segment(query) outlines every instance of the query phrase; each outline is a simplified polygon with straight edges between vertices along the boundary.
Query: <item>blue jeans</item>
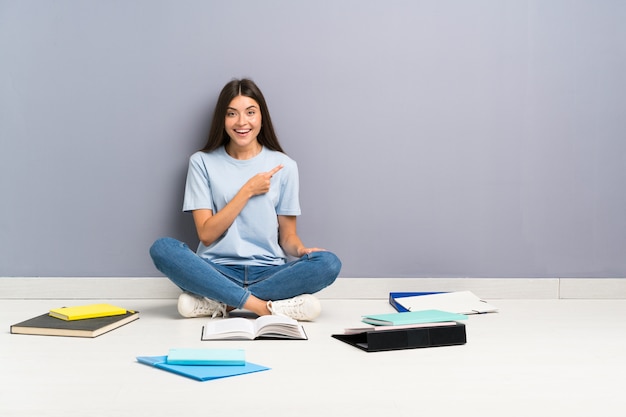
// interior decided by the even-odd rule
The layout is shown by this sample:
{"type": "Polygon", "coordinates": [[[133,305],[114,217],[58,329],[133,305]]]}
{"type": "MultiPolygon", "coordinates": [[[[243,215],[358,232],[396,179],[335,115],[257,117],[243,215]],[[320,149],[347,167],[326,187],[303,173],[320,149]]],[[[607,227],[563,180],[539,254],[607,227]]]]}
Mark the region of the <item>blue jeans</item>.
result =
{"type": "Polygon", "coordinates": [[[340,272],[341,262],[337,256],[328,251],[311,253],[291,262],[276,266],[220,265],[200,257],[184,243],[172,238],[159,238],[150,249],[150,254],[156,267],[182,290],[214,300],[222,302],[231,307],[242,308],[251,294],[262,300],[280,300],[294,297],[303,294],[311,294],[317,292],[333,283],[340,272]]]}

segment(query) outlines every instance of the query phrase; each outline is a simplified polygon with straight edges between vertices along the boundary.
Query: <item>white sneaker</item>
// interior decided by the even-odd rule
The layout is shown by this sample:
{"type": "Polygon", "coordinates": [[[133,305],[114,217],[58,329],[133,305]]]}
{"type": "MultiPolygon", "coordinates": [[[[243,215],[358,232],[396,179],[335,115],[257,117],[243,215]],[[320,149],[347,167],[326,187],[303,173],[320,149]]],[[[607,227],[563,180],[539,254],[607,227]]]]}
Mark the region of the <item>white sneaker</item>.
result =
{"type": "Polygon", "coordinates": [[[281,315],[289,317],[296,320],[311,321],[318,317],[321,312],[321,306],[319,301],[312,295],[308,294],[305,294],[289,299],[274,301],[268,301],[267,306],[271,313],[275,315],[281,315]]]}
{"type": "Polygon", "coordinates": [[[210,299],[185,292],[180,295],[178,299],[178,310],[181,315],[188,318],[212,316],[212,318],[221,317],[228,317],[227,307],[225,304],[210,299]]]}

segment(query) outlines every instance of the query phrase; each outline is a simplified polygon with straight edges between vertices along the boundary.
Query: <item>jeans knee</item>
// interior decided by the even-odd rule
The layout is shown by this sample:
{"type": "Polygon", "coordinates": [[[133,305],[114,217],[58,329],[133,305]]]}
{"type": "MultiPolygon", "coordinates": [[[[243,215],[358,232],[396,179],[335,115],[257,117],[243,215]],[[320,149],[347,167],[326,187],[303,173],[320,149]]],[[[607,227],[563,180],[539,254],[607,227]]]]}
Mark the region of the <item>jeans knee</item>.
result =
{"type": "Polygon", "coordinates": [[[331,259],[329,260],[330,266],[330,267],[335,275],[338,276],[340,272],[342,267],[342,263],[338,256],[331,252],[329,252],[329,256],[331,259]]]}
{"type": "Polygon", "coordinates": [[[166,256],[166,255],[174,245],[179,245],[182,243],[177,240],[173,238],[167,237],[163,237],[156,240],[151,246],[149,250],[150,255],[154,262],[157,263],[166,256]]]}
{"type": "Polygon", "coordinates": [[[331,283],[337,278],[340,272],[342,267],[342,263],[340,259],[334,253],[327,251],[321,251],[312,253],[317,256],[323,265],[320,269],[326,271],[327,275],[331,279],[331,283]]]}

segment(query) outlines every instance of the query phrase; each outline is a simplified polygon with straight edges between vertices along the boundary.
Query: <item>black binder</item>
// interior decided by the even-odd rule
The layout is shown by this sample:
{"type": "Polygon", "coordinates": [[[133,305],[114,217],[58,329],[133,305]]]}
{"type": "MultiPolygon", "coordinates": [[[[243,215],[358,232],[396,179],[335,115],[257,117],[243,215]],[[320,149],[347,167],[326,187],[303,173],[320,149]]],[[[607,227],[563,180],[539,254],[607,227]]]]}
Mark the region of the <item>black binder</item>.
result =
{"type": "Polygon", "coordinates": [[[461,323],[455,323],[455,325],[412,328],[403,329],[370,331],[356,334],[333,334],[332,337],[368,352],[387,351],[394,350],[420,348],[443,346],[461,345],[466,343],[466,334],[465,325],[461,323]]]}

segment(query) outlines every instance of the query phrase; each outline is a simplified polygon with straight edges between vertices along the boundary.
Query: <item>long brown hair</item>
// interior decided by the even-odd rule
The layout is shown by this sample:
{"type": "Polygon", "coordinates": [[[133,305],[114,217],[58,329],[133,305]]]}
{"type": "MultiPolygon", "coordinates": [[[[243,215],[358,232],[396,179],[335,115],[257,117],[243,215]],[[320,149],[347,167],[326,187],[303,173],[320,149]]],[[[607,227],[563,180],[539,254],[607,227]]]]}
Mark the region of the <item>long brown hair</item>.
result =
{"type": "Polygon", "coordinates": [[[206,152],[211,152],[228,143],[230,139],[225,129],[225,119],[227,110],[230,103],[236,96],[243,96],[251,98],[257,102],[260,108],[262,119],[262,127],[257,139],[260,144],[267,148],[284,153],[274,130],[267,104],[261,91],[258,87],[251,79],[235,79],[225,85],[220,94],[216,105],[206,145],[200,150],[206,152]]]}

